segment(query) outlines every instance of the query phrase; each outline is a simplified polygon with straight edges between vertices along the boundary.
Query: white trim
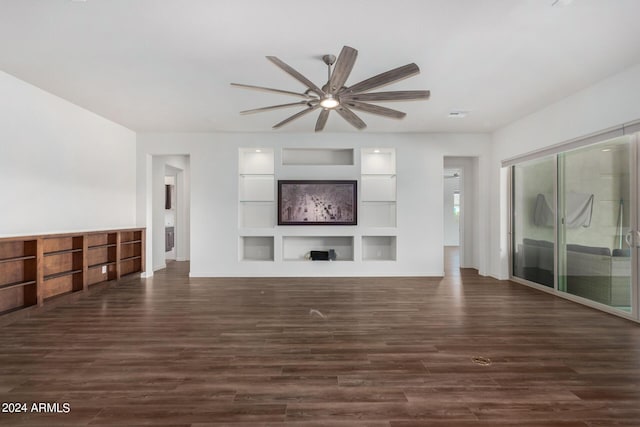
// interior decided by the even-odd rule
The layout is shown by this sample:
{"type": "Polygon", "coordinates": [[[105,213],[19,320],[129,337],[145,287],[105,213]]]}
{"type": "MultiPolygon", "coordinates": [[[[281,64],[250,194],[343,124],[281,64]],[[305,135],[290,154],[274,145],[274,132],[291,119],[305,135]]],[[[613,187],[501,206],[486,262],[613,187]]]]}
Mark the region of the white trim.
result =
{"type": "Polygon", "coordinates": [[[639,120],[620,125],[582,136],[556,144],[552,145],[517,156],[502,160],[502,167],[511,166],[518,163],[574,149],[593,144],[621,136],[634,134],[632,133],[640,132],[640,120],[639,120]]]}
{"type": "Polygon", "coordinates": [[[624,134],[624,128],[620,126],[592,134],[580,137],[557,144],[553,145],[510,158],[502,160],[502,167],[511,166],[523,162],[536,159],[543,157],[552,155],[589,145],[625,135],[624,134]]]}

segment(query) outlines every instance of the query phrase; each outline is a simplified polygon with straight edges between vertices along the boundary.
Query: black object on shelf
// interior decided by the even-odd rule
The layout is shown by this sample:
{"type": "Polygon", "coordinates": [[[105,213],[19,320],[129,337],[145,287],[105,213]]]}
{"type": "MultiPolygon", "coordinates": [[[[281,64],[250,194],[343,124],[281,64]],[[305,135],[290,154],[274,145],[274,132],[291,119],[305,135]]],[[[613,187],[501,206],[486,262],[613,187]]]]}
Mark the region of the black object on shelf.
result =
{"type": "Polygon", "coordinates": [[[336,254],[335,250],[331,249],[327,250],[329,251],[316,251],[314,250],[310,251],[310,256],[311,260],[316,261],[327,261],[332,260],[330,261],[336,260],[336,254]]]}

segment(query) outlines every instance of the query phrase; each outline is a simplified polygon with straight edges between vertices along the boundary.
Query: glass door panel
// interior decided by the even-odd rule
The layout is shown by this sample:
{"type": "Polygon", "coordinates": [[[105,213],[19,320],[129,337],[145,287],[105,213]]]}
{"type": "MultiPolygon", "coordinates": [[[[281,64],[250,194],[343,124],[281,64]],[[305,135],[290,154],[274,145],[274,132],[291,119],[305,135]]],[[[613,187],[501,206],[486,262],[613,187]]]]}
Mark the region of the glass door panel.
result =
{"type": "Polygon", "coordinates": [[[597,144],[558,154],[558,210],[559,214],[558,231],[558,290],[631,313],[632,265],[632,248],[635,226],[635,217],[633,172],[636,152],[631,137],[625,136],[597,144]]]}
{"type": "Polygon", "coordinates": [[[554,193],[555,181],[555,155],[514,165],[512,171],[512,275],[519,278],[553,288],[555,274],[554,259],[556,206],[554,193]]]}

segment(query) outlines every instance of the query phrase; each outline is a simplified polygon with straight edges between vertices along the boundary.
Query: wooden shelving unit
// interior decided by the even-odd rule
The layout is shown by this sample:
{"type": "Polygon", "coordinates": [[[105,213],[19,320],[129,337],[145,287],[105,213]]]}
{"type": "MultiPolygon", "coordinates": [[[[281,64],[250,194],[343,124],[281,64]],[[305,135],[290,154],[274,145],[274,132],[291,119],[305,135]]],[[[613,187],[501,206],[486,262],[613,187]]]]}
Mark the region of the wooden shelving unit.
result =
{"type": "Polygon", "coordinates": [[[48,300],[61,298],[67,295],[87,290],[89,286],[119,279],[121,276],[144,272],[145,236],[145,229],[93,231],[89,232],[4,238],[0,238],[0,316],[19,311],[31,307],[45,305],[48,300]]]}

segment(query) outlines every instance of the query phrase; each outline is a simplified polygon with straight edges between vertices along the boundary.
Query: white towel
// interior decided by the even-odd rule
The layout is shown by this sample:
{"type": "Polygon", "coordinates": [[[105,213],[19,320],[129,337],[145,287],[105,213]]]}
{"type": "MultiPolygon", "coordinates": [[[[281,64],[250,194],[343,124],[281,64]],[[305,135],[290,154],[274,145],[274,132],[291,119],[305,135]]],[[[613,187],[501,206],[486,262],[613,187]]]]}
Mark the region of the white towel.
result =
{"type": "MultiPolygon", "coordinates": [[[[594,195],[574,192],[568,192],[566,198],[565,209],[566,213],[565,218],[565,226],[568,228],[589,227],[591,222],[593,206],[594,195]]],[[[552,200],[552,198],[539,193],[536,197],[533,220],[535,225],[542,226],[548,226],[553,227],[555,218],[552,210],[546,200],[552,200]]]]}

